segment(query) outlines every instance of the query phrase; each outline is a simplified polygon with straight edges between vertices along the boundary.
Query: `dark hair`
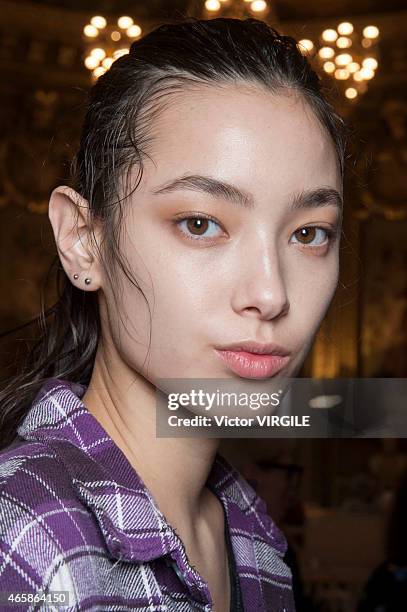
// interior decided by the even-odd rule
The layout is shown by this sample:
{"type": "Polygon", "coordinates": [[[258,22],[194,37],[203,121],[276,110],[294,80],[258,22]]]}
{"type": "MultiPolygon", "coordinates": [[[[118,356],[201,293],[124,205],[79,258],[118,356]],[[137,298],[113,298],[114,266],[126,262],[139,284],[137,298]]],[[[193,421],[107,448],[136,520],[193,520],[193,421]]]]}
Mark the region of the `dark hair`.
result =
{"type": "MultiPolygon", "coordinates": [[[[230,83],[242,82],[259,86],[272,93],[296,92],[307,101],[323,127],[332,137],[336,150],[342,179],[344,172],[346,132],[344,123],[323,94],[320,79],[300,50],[294,38],[282,35],[264,22],[253,19],[220,18],[208,20],[186,18],[180,22],[162,25],[133,43],[129,53],[116,60],[108,71],[100,77],[90,90],[79,149],[72,164],[73,186],[89,203],[91,222],[102,221],[104,234],[103,243],[99,251],[109,282],[113,282],[115,267],[119,265],[128,280],[134,284],[146,298],[121,256],[119,248],[123,202],[137,188],[142,176],[144,159],[149,158],[148,147],[152,139],[154,119],[163,109],[171,94],[196,86],[213,85],[221,86],[230,83]],[[123,195],[122,184],[127,191],[130,174],[129,169],[138,169],[137,180],[129,193],[123,195]]],[[[31,322],[39,324],[41,331],[40,339],[33,347],[19,373],[9,381],[0,393],[0,427],[3,445],[11,441],[17,427],[46,378],[58,377],[88,385],[91,375],[100,334],[99,310],[97,293],[80,290],[71,283],[56,257],[50,270],[56,268],[57,302],[31,322]]]]}

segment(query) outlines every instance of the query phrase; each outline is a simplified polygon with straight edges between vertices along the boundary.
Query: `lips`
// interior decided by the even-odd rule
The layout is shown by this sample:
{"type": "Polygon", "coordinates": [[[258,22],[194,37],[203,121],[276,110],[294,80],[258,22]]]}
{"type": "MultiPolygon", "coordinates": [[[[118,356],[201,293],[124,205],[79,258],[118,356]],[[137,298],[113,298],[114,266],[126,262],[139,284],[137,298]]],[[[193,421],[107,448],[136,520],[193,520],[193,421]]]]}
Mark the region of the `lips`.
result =
{"type": "MultiPolygon", "coordinates": [[[[288,352],[281,347],[277,348],[274,344],[273,353],[256,353],[251,350],[233,349],[220,349],[216,348],[215,351],[220,358],[226,363],[230,370],[242,377],[247,378],[268,378],[274,376],[287,364],[290,359],[288,352]],[[281,353],[286,354],[277,354],[277,351],[281,353]]],[[[264,351],[269,350],[264,344],[260,349],[264,351]]]]}
{"type": "Polygon", "coordinates": [[[291,353],[287,349],[275,343],[262,343],[254,341],[246,340],[241,342],[218,346],[215,347],[216,349],[224,351],[242,351],[261,355],[265,354],[269,354],[283,356],[287,356],[291,353]]]}

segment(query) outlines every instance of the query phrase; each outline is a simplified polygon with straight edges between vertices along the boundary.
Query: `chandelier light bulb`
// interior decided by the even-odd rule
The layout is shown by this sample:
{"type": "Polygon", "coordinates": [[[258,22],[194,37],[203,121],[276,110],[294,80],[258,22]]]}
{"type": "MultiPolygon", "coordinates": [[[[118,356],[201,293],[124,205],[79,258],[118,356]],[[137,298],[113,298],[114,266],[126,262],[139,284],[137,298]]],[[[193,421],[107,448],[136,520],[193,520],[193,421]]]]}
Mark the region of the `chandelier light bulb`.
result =
{"type": "Polygon", "coordinates": [[[354,28],[351,22],[343,22],[338,25],[337,30],[341,36],[348,36],[353,33],[354,28]]]}
{"type": "Polygon", "coordinates": [[[369,68],[363,67],[362,68],[360,71],[360,75],[361,74],[364,80],[369,80],[373,78],[375,74],[374,72],[375,71],[369,68]]]}
{"type": "Polygon", "coordinates": [[[379,33],[379,29],[375,26],[369,25],[371,26],[366,26],[363,30],[363,36],[368,39],[373,39],[378,37],[379,33]]]}
{"type": "Polygon", "coordinates": [[[102,29],[106,27],[107,23],[106,19],[102,16],[95,16],[91,18],[90,23],[93,26],[98,29],[102,29]]]}
{"type": "Polygon", "coordinates": [[[121,34],[120,32],[115,30],[111,34],[111,39],[116,42],[120,40],[121,38],[121,34]]]}
{"type": "Polygon", "coordinates": [[[87,69],[92,70],[98,66],[99,65],[99,61],[98,58],[91,55],[85,58],[84,63],[87,69]]]}
{"type": "Polygon", "coordinates": [[[355,72],[353,76],[353,79],[358,82],[362,82],[363,80],[363,76],[360,70],[356,72],[355,72]]]}
{"type": "Polygon", "coordinates": [[[215,12],[219,10],[221,6],[221,2],[220,4],[219,0],[206,0],[205,3],[205,8],[209,11],[215,12]]]}
{"type": "Polygon", "coordinates": [[[346,53],[338,55],[335,59],[335,61],[338,66],[346,66],[353,61],[353,59],[351,55],[346,53]]]}
{"type": "Polygon", "coordinates": [[[357,97],[358,93],[356,89],[352,87],[348,87],[345,92],[345,96],[349,99],[354,99],[357,97]]]}
{"type": "Polygon", "coordinates": [[[327,73],[331,73],[335,71],[336,67],[334,63],[330,61],[323,63],[323,68],[327,73]]]}
{"type": "Polygon", "coordinates": [[[86,37],[93,38],[99,35],[99,31],[95,26],[91,24],[87,24],[84,28],[83,31],[86,37]]]}
{"type": "Polygon", "coordinates": [[[334,49],[330,47],[323,47],[319,50],[318,54],[321,59],[331,59],[335,54],[334,49]]]}
{"type": "Polygon", "coordinates": [[[103,66],[99,66],[93,70],[93,73],[92,73],[95,78],[98,78],[106,72],[106,70],[103,66]]]}
{"type": "Polygon", "coordinates": [[[135,24],[131,26],[126,30],[127,35],[131,38],[135,38],[141,35],[142,31],[141,27],[135,24]]]}
{"type": "Polygon", "coordinates": [[[117,24],[119,28],[126,30],[133,25],[134,22],[132,18],[128,16],[122,16],[117,20],[117,24]]]}
{"type": "Polygon", "coordinates": [[[363,68],[366,68],[372,70],[376,70],[378,66],[378,63],[376,59],[372,57],[366,57],[362,62],[363,68]]]}
{"type": "Polygon", "coordinates": [[[264,0],[253,0],[251,4],[250,5],[250,9],[254,12],[263,12],[267,7],[267,2],[264,0]]]}
{"type": "Polygon", "coordinates": [[[303,39],[298,42],[302,52],[304,49],[306,52],[310,52],[314,47],[314,45],[312,41],[308,39],[303,39]]]}
{"type": "Polygon", "coordinates": [[[130,52],[128,48],[120,48],[122,49],[117,49],[117,50],[113,52],[113,58],[116,59],[117,59],[130,52]]]}
{"type": "Polygon", "coordinates": [[[338,38],[336,42],[337,47],[342,49],[351,47],[352,45],[352,40],[349,38],[345,36],[342,36],[338,38]]]}
{"type": "Polygon", "coordinates": [[[95,48],[91,50],[90,54],[91,56],[96,58],[99,61],[103,60],[106,56],[106,52],[101,48],[95,48]]]}
{"type": "Polygon", "coordinates": [[[352,62],[347,65],[347,67],[348,71],[353,74],[353,73],[357,72],[360,68],[360,64],[357,62],[352,62]]]}
{"type": "Polygon", "coordinates": [[[322,39],[327,42],[335,42],[338,37],[338,33],[333,29],[327,29],[322,32],[322,39]]]}
{"type": "Polygon", "coordinates": [[[349,79],[350,74],[348,70],[343,68],[338,68],[337,70],[336,68],[334,75],[336,79],[341,80],[346,80],[348,77],[349,79]]]}
{"type": "Polygon", "coordinates": [[[102,62],[102,66],[108,70],[111,66],[114,60],[110,57],[106,57],[102,62]]]}

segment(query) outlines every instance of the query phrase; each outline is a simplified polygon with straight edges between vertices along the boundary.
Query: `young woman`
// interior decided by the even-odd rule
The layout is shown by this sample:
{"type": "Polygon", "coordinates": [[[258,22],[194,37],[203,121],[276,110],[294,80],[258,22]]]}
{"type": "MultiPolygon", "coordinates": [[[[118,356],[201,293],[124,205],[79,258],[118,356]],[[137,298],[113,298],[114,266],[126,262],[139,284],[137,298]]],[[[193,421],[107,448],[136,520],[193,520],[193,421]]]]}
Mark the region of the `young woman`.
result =
{"type": "MultiPolygon", "coordinates": [[[[227,610],[293,612],[291,573],[282,559],[286,546],[284,537],[267,514],[265,504],[240,474],[218,452],[219,438],[156,438],[156,389],[161,378],[264,378],[279,375],[294,376],[301,366],[337,286],[345,142],[342,122],[322,95],[319,80],[294,41],[257,20],[212,19],[161,26],[138,41],[93,86],[75,165],[75,185],[57,187],[50,196],[49,215],[58,251],[62,289],[58,303],[44,314],[51,320],[21,375],[4,388],[1,399],[2,429],[12,443],[1,454],[0,593],[43,594],[49,603],[61,591],[69,591],[69,610],[227,610]]],[[[22,603],[22,609],[34,609],[32,603],[22,603]]]]}

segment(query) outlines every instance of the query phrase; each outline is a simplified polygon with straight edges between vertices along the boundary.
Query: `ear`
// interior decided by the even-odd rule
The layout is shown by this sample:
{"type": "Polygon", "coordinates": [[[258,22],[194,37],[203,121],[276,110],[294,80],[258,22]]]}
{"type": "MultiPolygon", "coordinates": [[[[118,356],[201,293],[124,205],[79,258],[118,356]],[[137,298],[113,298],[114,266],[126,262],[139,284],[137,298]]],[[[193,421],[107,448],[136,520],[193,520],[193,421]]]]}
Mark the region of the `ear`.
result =
{"type": "Polygon", "coordinates": [[[53,230],[58,252],[63,268],[73,284],[79,288],[88,291],[93,291],[100,288],[102,279],[100,263],[92,248],[90,218],[88,201],[77,192],[68,186],[59,186],[53,190],[50,197],[48,214],[53,230]],[[90,283],[85,283],[85,278],[90,278],[90,283]],[[78,278],[73,277],[78,274],[78,278]]]}

